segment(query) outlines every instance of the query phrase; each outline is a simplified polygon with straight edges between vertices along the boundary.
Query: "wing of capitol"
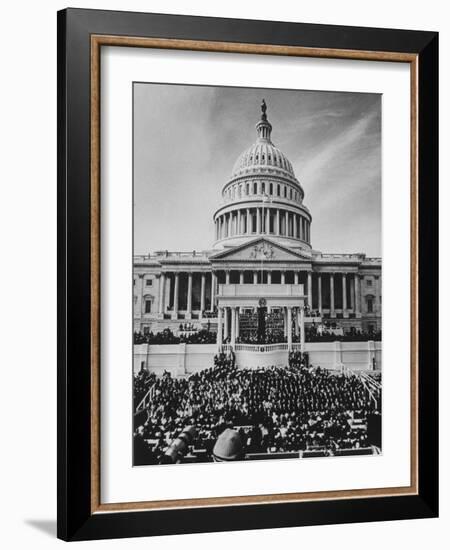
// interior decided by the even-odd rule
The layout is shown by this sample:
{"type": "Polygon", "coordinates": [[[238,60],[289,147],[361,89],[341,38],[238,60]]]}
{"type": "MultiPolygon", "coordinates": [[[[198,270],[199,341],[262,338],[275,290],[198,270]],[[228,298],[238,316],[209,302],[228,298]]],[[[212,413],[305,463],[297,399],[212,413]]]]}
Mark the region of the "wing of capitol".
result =
{"type": "Polygon", "coordinates": [[[311,248],[312,215],[304,203],[304,190],[295,175],[291,163],[271,140],[272,129],[263,99],[261,117],[256,126],[257,139],[236,161],[230,178],[222,188],[222,204],[213,215],[215,240],[210,250],[185,252],[161,251],[134,258],[134,465],[170,463],[379,454],[381,447],[381,258],[368,258],[363,254],[326,254],[311,248]]]}

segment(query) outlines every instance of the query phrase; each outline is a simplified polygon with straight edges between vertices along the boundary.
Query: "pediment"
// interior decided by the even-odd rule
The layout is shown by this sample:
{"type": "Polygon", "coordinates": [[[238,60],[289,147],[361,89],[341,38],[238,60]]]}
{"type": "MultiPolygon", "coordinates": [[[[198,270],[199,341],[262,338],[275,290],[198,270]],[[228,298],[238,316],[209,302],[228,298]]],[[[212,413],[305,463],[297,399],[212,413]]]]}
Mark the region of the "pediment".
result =
{"type": "Polygon", "coordinates": [[[219,252],[210,257],[210,260],[214,261],[216,260],[256,262],[265,261],[274,262],[311,261],[311,256],[301,252],[292,250],[266,238],[259,238],[250,242],[228,249],[219,252]]]}

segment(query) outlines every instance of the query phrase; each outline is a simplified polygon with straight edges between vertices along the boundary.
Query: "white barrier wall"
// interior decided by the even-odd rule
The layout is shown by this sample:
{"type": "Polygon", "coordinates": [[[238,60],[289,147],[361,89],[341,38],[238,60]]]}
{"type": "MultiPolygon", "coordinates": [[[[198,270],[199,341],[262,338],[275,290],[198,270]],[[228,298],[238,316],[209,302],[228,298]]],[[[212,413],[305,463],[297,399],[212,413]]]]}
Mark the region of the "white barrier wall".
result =
{"type": "MultiPolygon", "coordinates": [[[[153,345],[141,344],[134,346],[133,366],[135,374],[143,367],[157,374],[162,374],[166,370],[171,372],[174,376],[190,374],[211,367],[217,348],[215,344],[193,344],[153,345]]],[[[333,369],[343,366],[356,370],[382,369],[382,342],[369,342],[343,342],[305,343],[305,350],[309,355],[310,365],[333,369]]],[[[254,352],[248,351],[235,353],[238,366],[252,367],[276,365],[280,366],[287,365],[288,352],[282,350],[275,352],[254,352]]]]}
{"type": "Polygon", "coordinates": [[[213,366],[213,359],[217,349],[216,344],[186,344],[164,345],[152,345],[143,344],[134,346],[134,373],[138,372],[143,367],[157,374],[163,374],[165,370],[169,371],[176,375],[189,374],[200,371],[213,366]]]}

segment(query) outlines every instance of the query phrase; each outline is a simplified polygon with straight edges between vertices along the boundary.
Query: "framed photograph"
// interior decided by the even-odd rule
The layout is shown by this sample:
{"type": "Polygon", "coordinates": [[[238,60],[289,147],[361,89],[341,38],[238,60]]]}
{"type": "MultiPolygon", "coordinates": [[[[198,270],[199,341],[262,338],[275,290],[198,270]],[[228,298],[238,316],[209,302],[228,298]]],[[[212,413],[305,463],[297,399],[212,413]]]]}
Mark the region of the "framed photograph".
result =
{"type": "Polygon", "coordinates": [[[434,517],[438,514],[437,232],[438,200],[438,35],[431,32],[69,9],[58,13],[58,240],[59,244],[58,455],[58,537],[76,540],[434,517]]]}

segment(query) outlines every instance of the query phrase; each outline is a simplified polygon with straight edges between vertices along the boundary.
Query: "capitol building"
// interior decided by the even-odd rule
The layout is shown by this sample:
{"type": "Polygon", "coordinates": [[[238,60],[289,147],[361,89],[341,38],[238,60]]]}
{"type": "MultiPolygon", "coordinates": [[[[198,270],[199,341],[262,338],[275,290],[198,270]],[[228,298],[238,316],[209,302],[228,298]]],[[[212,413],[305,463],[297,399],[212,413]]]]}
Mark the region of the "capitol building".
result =
{"type": "Polygon", "coordinates": [[[317,330],[343,335],[363,333],[372,334],[381,331],[382,288],[381,281],[382,258],[370,258],[360,252],[348,254],[322,252],[314,248],[314,218],[307,206],[308,202],[301,182],[297,179],[290,161],[272,141],[272,126],[268,119],[266,105],[263,100],[254,143],[239,155],[221,191],[221,205],[212,213],[211,246],[209,250],[175,251],[158,251],[134,257],[134,331],[141,334],[157,333],[169,328],[175,334],[183,330],[188,323],[190,330],[207,330],[216,334],[216,350],[235,349],[252,343],[265,344],[274,341],[282,343],[288,351],[305,348],[305,331],[313,327],[317,330]],[[277,335],[278,341],[270,336],[277,335]]]}

